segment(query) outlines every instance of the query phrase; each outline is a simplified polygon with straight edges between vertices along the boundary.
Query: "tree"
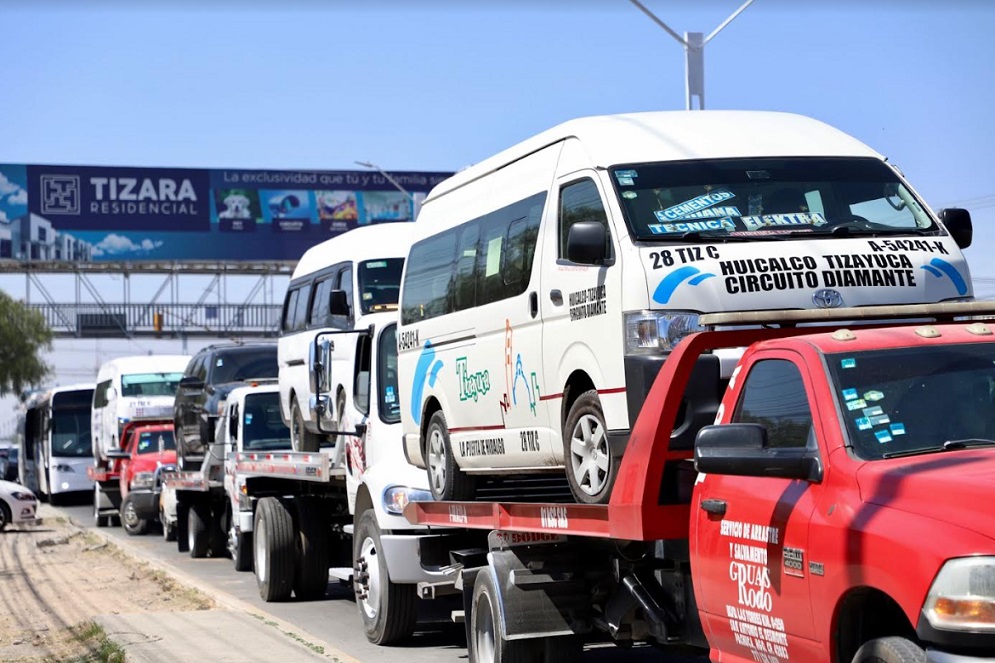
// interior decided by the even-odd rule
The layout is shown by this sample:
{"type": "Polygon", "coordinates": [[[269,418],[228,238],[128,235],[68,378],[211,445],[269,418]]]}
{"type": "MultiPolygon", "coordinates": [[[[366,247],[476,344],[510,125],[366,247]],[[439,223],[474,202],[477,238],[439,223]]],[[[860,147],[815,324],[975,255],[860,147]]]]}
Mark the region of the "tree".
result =
{"type": "Polygon", "coordinates": [[[11,393],[20,394],[26,387],[39,385],[50,372],[50,367],[42,360],[41,351],[51,349],[53,334],[40,313],[13,299],[5,293],[0,292],[0,397],[11,393]]]}

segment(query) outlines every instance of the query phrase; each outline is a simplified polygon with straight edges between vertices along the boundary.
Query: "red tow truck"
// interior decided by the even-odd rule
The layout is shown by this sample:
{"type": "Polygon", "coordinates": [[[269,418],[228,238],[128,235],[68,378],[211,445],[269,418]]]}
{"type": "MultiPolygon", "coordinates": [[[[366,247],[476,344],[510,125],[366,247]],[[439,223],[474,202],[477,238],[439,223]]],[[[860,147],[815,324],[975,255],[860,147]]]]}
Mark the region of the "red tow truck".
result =
{"type": "Polygon", "coordinates": [[[107,460],[101,460],[95,452],[93,465],[87,468],[87,476],[95,482],[93,510],[94,522],[97,527],[109,526],[115,521],[120,520],[123,496],[121,486],[123,464],[131,458],[130,447],[134,442],[135,446],[142,432],[158,433],[168,427],[172,439],[173,420],[151,419],[134,419],[122,426],[117,439],[121,441],[121,447],[107,453],[107,460]]]}
{"type": "Polygon", "coordinates": [[[421,565],[452,569],[454,588],[462,592],[470,661],[565,660],[578,652],[586,635],[600,630],[623,646],[642,640],[672,650],[697,651],[719,662],[964,663],[995,659],[995,520],[989,502],[995,493],[995,324],[970,320],[995,314],[994,302],[954,302],[940,304],[702,315],[702,325],[739,328],[702,332],[686,337],[664,362],[631,433],[609,505],[506,502],[414,502],[404,510],[409,521],[452,533],[449,545],[420,549],[421,565]],[[726,385],[715,350],[746,348],[726,385]]]}

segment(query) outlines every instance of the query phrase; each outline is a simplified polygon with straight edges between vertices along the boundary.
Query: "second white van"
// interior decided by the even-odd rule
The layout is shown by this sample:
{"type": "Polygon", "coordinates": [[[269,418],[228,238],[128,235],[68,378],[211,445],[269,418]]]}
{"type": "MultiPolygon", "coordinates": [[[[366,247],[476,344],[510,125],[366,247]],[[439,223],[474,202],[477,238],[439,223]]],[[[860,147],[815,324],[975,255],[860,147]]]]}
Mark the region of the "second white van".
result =
{"type": "MultiPolygon", "coordinates": [[[[287,291],[278,346],[279,378],[282,414],[291,431],[294,451],[316,451],[327,437],[319,433],[315,419],[310,410],[311,393],[307,362],[312,341],[317,331],[353,329],[363,325],[363,317],[372,313],[396,310],[404,258],[408,253],[414,225],[409,222],[395,222],[356,228],[317,245],[305,252],[296,266],[287,291]]],[[[346,334],[336,340],[336,375],[351,375],[354,351],[344,351],[356,346],[356,335],[346,334]]],[[[335,413],[343,412],[351,385],[347,381],[334,385],[335,413]]]]}

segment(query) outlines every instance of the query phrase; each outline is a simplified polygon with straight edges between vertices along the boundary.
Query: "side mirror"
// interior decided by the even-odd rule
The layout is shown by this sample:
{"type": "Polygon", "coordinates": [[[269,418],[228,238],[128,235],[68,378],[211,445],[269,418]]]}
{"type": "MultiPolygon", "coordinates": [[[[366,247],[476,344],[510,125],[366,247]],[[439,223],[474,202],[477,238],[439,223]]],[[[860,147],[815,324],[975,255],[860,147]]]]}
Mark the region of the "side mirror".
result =
{"type": "Polygon", "coordinates": [[[106,388],[105,395],[106,400],[109,401],[116,399],[117,395],[117,391],[115,387],[111,385],[106,388]]]}
{"type": "Polygon", "coordinates": [[[239,417],[240,417],[238,405],[234,404],[229,415],[228,426],[228,434],[233,443],[238,440],[239,422],[239,417]]]}
{"type": "Polygon", "coordinates": [[[113,449],[106,452],[106,456],[110,459],[129,459],[130,457],[129,452],[123,449],[113,449]]]}
{"type": "Polygon", "coordinates": [[[187,390],[200,390],[204,388],[204,381],[197,376],[193,375],[188,376],[183,376],[179,383],[179,388],[187,390]]]}
{"type": "Polygon", "coordinates": [[[590,221],[583,221],[572,224],[568,232],[566,251],[566,258],[575,263],[592,265],[604,262],[606,255],[607,234],[605,227],[602,223],[590,221]]]}
{"type": "Polygon", "coordinates": [[[332,383],[331,353],[334,349],[334,343],[330,339],[322,338],[318,335],[311,345],[309,352],[309,383],[311,394],[318,395],[327,391],[332,383]]]}
{"type": "Polygon", "coordinates": [[[333,316],[349,316],[349,304],[345,290],[331,290],[329,297],[329,314],[333,316]]]}
{"type": "Polygon", "coordinates": [[[941,210],[939,215],[941,221],[955,241],[959,248],[963,249],[967,248],[972,244],[973,236],[973,226],[969,210],[958,208],[946,208],[941,210]]]}
{"type": "Polygon", "coordinates": [[[706,426],[699,431],[695,445],[695,467],[698,472],[708,474],[795,479],[817,482],[822,480],[822,469],[818,456],[813,450],[802,447],[773,448],[769,446],[767,428],[759,424],[723,424],[706,426]]]}

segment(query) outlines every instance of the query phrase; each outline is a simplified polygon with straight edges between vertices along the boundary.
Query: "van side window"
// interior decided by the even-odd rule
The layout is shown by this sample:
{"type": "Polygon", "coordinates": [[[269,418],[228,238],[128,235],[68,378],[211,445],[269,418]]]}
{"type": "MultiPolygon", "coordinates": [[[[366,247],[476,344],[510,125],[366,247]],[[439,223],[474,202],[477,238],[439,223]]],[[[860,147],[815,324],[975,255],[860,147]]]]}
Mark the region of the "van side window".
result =
{"type": "Polygon", "coordinates": [[[293,331],[306,329],[307,325],[307,316],[310,302],[311,284],[300,287],[297,299],[293,319],[293,331]]]}
{"type": "Polygon", "coordinates": [[[797,447],[804,448],[808,444],[812,427],[812,416],[802,377],[796,365],[788,360],[770,359],[757,362],[748,372],[733,423],[760,423],[767,428],[769,445],[773,448],[797,447]]]}
{"type": "Polygon", "coordinates": [[[112,382],[111,380],[107,380],[98,384],[95,388],[93,406],[95,408],[102,408],[108,406],[107,389],[111,386],[112,382]]]}
{"type": "Polygon", "coordinates": [[[458,311],[471,308],[476,304],[477,281],[475,272],[480,230],[478,223],[471,222],[461,227],[459,233],[459,242],[456,255],[456,264],[454,272],[454,297],[453,310],[458,311]]]}
{"type": "Polygon", "coordinates": [[[414,244],[407,261],[408,268],[404,284],[402,315],[405,325],[441,315],[446,313],[453,260],[455,251],[458,229],[445,231],[414,244]]]}
{"type": "Polygon", "coordinates": [[[543,204],[543,202],[538,201],[529,208],[527,215],[516,219],[508,226],[507,245],[505,256],[505,264],[502,271],[507,296],[513,296],[522,293],[527,289],[531,274],[543,204]]]}
{"type": "Polygon", "coordinates": [[[477,306],[501,300],[505,297],[501,268],[506,245],[506,236],[508,227],[504,220],[494,215],[488,215],[482,226],[476,264],[477,292],[477,306]]]}
{"type": "Polygon", "coordinates": [[[312,299],[312,303],[308,322],[309,326],[316,327],[326,326],[328,323],[328,311],[330,292],[332,288],[333,277],[327,277],[315,284],[314,289],[315,293],[312,299]]]}
{"type": "Polygon", "coordinates": [[[296,306],[299,293],[299,288],[288,290],[284,306],[282,329],[286,332],[293,331],[294,327],[294,317],[296,310],[296,306]]]}
{"type": "Polygon", "coordinates": [[[606,254],[609,258],[613,255],[609,228],[605,209],[596,185],[592,179],[585,179],[565,186],[561,189],[560,198],[560,212],[559,216],[560,234],[558,257],[566,260],[566,249],[569,230],[572,225],[579,222],[590,221],[598,222],[605,226],[606,232],[606,254]]]}

